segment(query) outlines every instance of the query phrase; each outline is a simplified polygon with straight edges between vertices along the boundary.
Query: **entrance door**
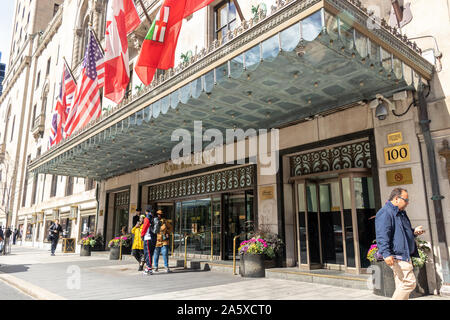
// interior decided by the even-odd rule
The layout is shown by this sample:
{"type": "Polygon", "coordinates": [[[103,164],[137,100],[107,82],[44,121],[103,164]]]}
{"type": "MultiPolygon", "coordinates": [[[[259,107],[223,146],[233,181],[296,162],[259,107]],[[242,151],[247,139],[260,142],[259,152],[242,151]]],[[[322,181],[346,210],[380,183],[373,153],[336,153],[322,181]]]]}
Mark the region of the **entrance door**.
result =
{"type": "Polygon", "coordinates": [[[365,257],[368,248],[375,237],[373,218],[375,214],[374,197],[372,178],[366,174],[349,172],[344,174],[334,174],[310,176],[306,179],[297,181],[295,185],[297,216],[297,247],[300,268],[311,269],[323,268],[343,270],[352,269],[359,273],[367,264],[365,257]]]}
{"type": "Polygon", "coordinates": [[[129,191],[125,191],[127,192],[115,193],[114,218],[114,222],[113,237],[122,235],[122,229],[128,234],[129,214],[129,191]]]}
{"type": "Polygon", "coordinates": [[[246,239],[245,233],[253,229],[253,191],[244,191],[246,192],[227,194],[224,195],[224,215],[223,219],[224,247],[224,259],[233,259],[233,240],[236,235],[242,235],[236,241],[236,249],[240,243],[246,239]]]}

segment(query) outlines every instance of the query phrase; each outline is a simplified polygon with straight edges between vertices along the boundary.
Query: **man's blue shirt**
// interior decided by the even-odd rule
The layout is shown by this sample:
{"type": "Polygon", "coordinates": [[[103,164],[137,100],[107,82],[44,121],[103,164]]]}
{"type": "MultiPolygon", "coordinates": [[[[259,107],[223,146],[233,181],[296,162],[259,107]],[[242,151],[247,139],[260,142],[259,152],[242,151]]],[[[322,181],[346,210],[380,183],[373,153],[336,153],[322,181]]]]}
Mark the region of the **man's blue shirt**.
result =
{"type": "Polygon", "coordinates": [[[412,256],[418,256],[417,251],[414,234],[414,230],[411,226],[411,223],[404,210],[400,210],[389,201],[377,212],[375,221],[376,235],[376,239],[379,253],[385,258],[392,256],[398,256],[397,258],[401,257],[403,261],[410,261],[412,256]]]}

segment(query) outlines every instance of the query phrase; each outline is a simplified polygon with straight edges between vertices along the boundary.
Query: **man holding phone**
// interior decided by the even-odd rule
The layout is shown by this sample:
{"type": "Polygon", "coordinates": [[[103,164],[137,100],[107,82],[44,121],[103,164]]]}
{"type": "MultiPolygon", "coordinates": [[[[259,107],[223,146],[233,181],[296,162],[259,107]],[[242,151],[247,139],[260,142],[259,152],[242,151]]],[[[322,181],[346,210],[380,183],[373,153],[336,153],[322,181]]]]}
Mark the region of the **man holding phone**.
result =
{"type": "Polygon", "coordinates": [[[377,213],[375,218],[376,238],[379,253],[382,255],[386,264],[390,266],[394,273],[396,289],[391,299],[398,300],[408,300],[410,293],[416,288],[416,279],[413,270],[412,257],[419,257],[417,247],[415,241],[415,236],[421,235],[425,232],[422,226],[413,229],[405,210],[409,202],[409,198],[407,190],[402,188],[395,188],[391,193],[389,200],[377,213]]]}

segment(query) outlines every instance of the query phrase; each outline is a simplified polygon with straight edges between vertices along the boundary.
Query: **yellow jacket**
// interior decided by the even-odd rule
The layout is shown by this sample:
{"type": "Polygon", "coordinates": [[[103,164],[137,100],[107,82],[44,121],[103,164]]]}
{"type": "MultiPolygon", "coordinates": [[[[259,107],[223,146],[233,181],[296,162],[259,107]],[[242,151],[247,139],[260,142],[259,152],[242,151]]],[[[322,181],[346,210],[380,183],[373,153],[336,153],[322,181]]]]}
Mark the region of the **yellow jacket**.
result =
{"type": "Polygon", "coordinates": [[[143,247],[143,242],[141,237],[142,225],[140,227],[136,227],[136,226],[132,228],[132,233],[134,236],[134,238],[132,246],[132,250],[138,249],[139,250],[143,250],[144,246],[143,247]]]}

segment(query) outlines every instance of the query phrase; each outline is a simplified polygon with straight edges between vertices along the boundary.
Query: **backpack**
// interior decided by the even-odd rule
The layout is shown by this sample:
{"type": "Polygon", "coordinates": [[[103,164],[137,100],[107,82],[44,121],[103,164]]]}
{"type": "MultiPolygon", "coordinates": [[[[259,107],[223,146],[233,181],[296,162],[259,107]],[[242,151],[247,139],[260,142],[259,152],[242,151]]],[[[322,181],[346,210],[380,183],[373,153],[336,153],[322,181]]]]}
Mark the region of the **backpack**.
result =
{"type": "Polygon", "coordinates": [[[160,232],[161,225],[161,221],[157,218],[155,218],[152,220],[151,231],[152,233],[157,234],[160,232]]]}

